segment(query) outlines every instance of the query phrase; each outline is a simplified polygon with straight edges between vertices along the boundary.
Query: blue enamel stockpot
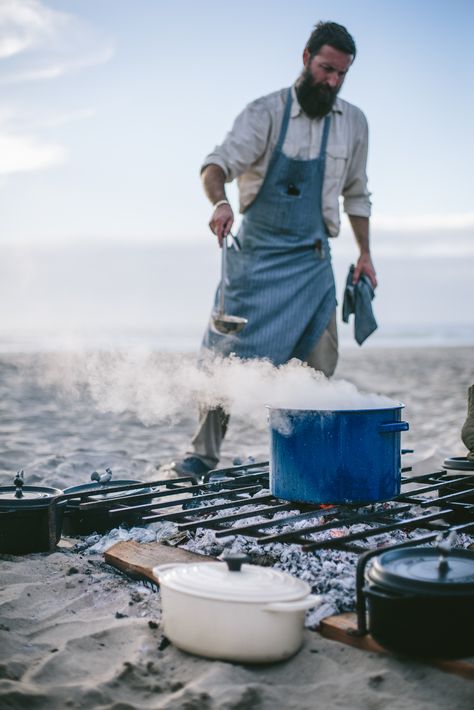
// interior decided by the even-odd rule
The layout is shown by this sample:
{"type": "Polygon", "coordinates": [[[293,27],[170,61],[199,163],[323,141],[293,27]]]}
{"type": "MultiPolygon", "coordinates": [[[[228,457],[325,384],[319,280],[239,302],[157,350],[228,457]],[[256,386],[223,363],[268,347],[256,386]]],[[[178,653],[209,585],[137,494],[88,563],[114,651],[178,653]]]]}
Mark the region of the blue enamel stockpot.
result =
{"type": "Polygon", "coordinates": [[[273,495],[287,500],[319,504],[331,504],[368,503],[392,499],[400,493],[401,473],[400,432],[408,430],[409,424],[401,420],[401,411],[405,405],[399,403],[395,406],[377,409],[343,410],[330,411],[285,409],[268,407],[271,438],[270,487],[273,495]]]}

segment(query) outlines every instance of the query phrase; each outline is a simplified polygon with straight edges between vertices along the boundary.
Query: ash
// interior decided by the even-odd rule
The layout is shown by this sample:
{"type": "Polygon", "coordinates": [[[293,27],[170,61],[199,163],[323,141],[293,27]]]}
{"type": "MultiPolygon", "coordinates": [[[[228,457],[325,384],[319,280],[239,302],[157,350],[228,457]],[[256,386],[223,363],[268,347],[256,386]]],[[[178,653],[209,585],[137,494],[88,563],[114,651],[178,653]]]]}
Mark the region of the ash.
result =
{"type": "Polygon", "coordinates": [[[115,528],[105,535],[93,534],[83,538],[74,547],[75,552],[84,552],[88,554],[102,554],[115,544],[119,542],[132,540],[140,543],[163,542],[172,539],[177,532],[177,526],[169,521],[164,523],[153,523],[143,527],[134,527],[130,529],[123,527],[115,528]]]}
{"type": "MultiPolygon", "coordinates": [[[[313,552],[304,552],[299,545],[285,542],[261,543],[258,539],[232,533],[232,525],[229,526],[229,536],[217,538],[214,530],[202,528],[192,531],[181,532],[175,523],[166,521],[128,529],[122,527],[111,530],[106,536],[90,535],[76,545],[75,550],[92,554],[102,553],[117,542],[131,540],[143,543],[156,541],[179,547],[198,554],[219,558],[228,552],[245,554],[251,563],[263,566],[270,566],[292,575],[308,583],[313,593],[322,597],[322,604],[306,614],[306,627],[316,628],[322,619],[328,616],[354,610],[356,598],[355,577],[358,554],[335,549],[324,549],[313,552]]],[[[427,529],[419,528],[411,530],[397,530],[375,536],[368,540],[358,540],[358,546],[369,549],[380,548],[423,536],[427,529]]],[[[315,541],[326,540],[368,530],[373,527],[369,521],[352,525],[311,533],[308,537],[315,541]]],[[[306,526],[324,525],[327,517],[311,518],[265,529],[268,534],[304,531],[306,526]]],[[[380,503],[358,509],[351,508],[351,513],[371,513],[393,507],[394,503],[380,503]]],[[[452,547],[467,547],[472,544],[474,538],[465,534],[456,534],[452,543],[452,547]]],[[[248,505],[224,510],[223,515],[252,512],[258,508],[253,502],[248,505]]],[[[249,526],[269,520],[260,514],[244,520],[249,526]]],[[[273,521],[299,514],[297,510],[275,513],[273,521]]],[[[216,514],[210,503],[202,501],[200,509],[209,507],[212,517],[216,514]]],[[[412,517],[420,515],[420,509],[413,507],[408,514],[412,517]]],[[[260,496],[268,494],[268,490],[263,490],[249,500],[256,501],[260,496]]],[[[216,500],[214,505],[227,501],[216,500]]],[[[239,526],[241,522],[234,522],[233,526],[239,526]]],[[[403,517],[408,516],[405,510],[403,517]]]]}
{"type": "MultiPolygon", "coordinates": [[[[213,530],[201,528],[189,535],[189,540],[180,547],[201,554],[220,557],[226,552],[237,552],[247,555],[251,563],[273,567],[290,574],[308,583],[313,593],[322,596],[323,601],[320,607],[306,614],[306,627],[315,628],[324,617],[354,610],[356,594],[355,583],[355,574],[358,554],[334,549],[319,550],[314,552],[304,552],[299,545],[279,542],[262,544],[258,540],[240,535],[232,535],[232,525],[229,529],[229,536],[217,538],[213,530]]],[[[358,540],[359,546],[369,549],[397,543],[422,536],[427,531],[422,529],[415,529],[408,531],[398,530],[372,537],[370,542],[363,540],[358,540]]],[[[370,522],[358,524],[312,534],[307,536],[315,540],[332,539],[336,531],[337,536],[360,532],[371,528],[370,522]]],[[[268,534],[301,531],[307,526],[321,525],[327,522],[325,518],[307,518],[302,521],[274,528],[267,528],[268,534]]],[[[472,537],[462,534],[457,534],[452,546],[465,547],[472,543],[472,537]]],[[[357,512],[373,512],[379,510],[385,510],[394,504],[381,503],[361,509],[357,512]]],[[[269,520],[265,517],[246,518],[248,525],[269,520]]],[[[274,520],[287,517],[298,511],[287,511],[275,514],[274,520]]],[[[257,506],[250,505],[239,508],[242,513],[253,511],[257,506]]],[[[421,512],[414,507],[410,515],[415,517],[421,512]]],[[[227,509],[224,514],[231,514],[238,509],[227,509]]],[[[262,491],[259,495],[265,495],[269,491],[262,491]]]]}

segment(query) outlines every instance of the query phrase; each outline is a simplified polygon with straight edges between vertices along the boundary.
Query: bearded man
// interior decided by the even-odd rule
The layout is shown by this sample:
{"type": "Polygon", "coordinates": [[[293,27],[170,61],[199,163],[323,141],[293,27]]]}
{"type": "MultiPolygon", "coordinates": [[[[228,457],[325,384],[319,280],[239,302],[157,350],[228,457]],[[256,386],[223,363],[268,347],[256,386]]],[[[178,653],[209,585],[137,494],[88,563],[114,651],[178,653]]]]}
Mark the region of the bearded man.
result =
{"type": "MultiPolygon", "coordinates": [[[[227,253],[227,277],[225,291],[225,313],[249,320],[239,335],[222,335],[214,330],[211,321],[203,340],[202,349],[225,356],[234,354],[242,358],[268,358],[277,366],[295,357],[330,376],[335,370],[338,354],[335,286],[330,254],[329,238],[337,236],[340,227],[339,200],[341,194],[360,253],[354,272],[354,284],[365,273],[375,289],[376,277],[369,247],[370,194],[367,187],[366,165],[368,146],[367,120],[359,109],[337,96],[356,54],[355,41],[343,26],[332,22],[320,22],[311,34],[303,53],[303,71],[294,85],[253,101],[238,117],[223,143],[207,156],[202,167],[202,179],[205,192],[214,207],[209,225],[221,246],[233,226],[234,214],[225,194],[225,183],[237,179],[243,219],[237,235],[227,253]]],[[[199,425],[190,450],[183,460],[173,464],[177,473],[201,475],[216,466],[229,417],[221,408],[208,410],[201,407],[199,425]]],[[[217,290],[215,307],[220,302],[217,290]]]]}

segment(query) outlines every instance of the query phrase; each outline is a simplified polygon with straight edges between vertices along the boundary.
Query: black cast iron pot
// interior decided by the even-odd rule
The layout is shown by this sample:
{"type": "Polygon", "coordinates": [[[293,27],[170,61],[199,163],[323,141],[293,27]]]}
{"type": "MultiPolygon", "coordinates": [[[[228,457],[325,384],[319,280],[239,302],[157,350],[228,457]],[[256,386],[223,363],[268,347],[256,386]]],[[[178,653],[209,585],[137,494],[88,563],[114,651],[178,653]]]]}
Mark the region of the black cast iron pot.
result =
{"type": "Polygon", "coordinates": [[[59,489],[40,486],[25,486],[23,482],[23,472],[14,479],[14,485],[0,487],[0,553],[20,554],[47,551],[57,543],[61,536],[62,524],[66,501],[59,499],[63,492],[59,489]],[[50,530],[53,530],[53,540],[50,540],[50,530]]]}
{"type": "Polygon", "coordinates": [[[372,565],[364,570],[370,555],[359,562],[358,577],[358,595],[359,627],[365,624],[365,607],[368,611],[368,629],[374,639],[389,650],[413,656],[429,658],[458,658],[474,655],[474,551],[459,549],[446,551],[430,547],[405,547],[384,552],[374,559],[372,565]],[[361,623],[361,612],[364,618],[361,623]]]}
{"type": "Polygon", "coordinates": [[[141,520],[142,513],[138,511],[128,511],[121,516],[112,518],[109,515],[109,509],[120,507],[120,500],[127,496],[133,496],[135,503],[140,501],[138,494],[150,494],[151,488],[145,487],[142,481],[132,479],[126,480],[122,479],[112,480],[112,472],[106,468],[106,475],[95,472],[91,475],[92,482],[67,488],[64,492],[68,497],[63,526],[64,533],[70,535],[84,535],[92,533],[104,533],[122,523],[135,524],[141,520]],[[96,502],[98,506],[81,510],[80,505],[85,502],[96,502]],[[134,489],[134,485],[142,486],[134,489]],[[74,493],[78,497],[71,497],[74,493]]]}

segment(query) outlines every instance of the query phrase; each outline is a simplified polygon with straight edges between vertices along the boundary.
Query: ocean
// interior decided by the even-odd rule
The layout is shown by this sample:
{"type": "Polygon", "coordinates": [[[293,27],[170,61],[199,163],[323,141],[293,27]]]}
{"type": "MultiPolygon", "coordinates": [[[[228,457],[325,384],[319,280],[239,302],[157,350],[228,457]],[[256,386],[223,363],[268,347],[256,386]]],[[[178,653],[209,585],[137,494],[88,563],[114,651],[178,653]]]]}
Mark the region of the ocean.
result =
{"type": "MultiPolygon", "coordinates": [[[[3,246],[0,250],[0,352],[29,352],[71,349],[144,348],[163,351],[193,352],[197,350],[207,321],[219,275],[219,253],[212,241],[201,238],[187,245],[97,244],[46,247],[30,246],[3,246]]],[[[419,256],[406,259],[374,255],[379,284],[373,305],[379,328],[363,345],[364,349],[378,347],[468,346],[474,344],[474,257],[419,256]]],[[[354,257],[345,244],[332,245],[338,299],[341,304],[347,270],[354,257]]],[[[339,335],[342,348],[358,348],[353,338],[353,325],[340,322],[339,335]]]]}

